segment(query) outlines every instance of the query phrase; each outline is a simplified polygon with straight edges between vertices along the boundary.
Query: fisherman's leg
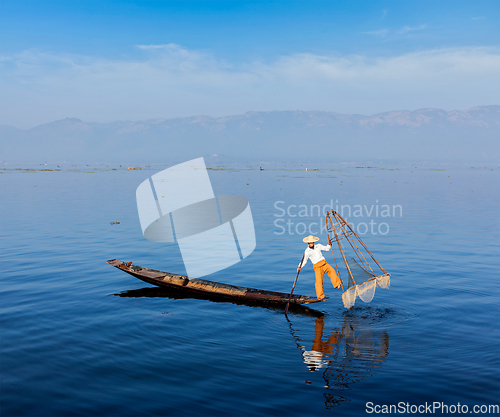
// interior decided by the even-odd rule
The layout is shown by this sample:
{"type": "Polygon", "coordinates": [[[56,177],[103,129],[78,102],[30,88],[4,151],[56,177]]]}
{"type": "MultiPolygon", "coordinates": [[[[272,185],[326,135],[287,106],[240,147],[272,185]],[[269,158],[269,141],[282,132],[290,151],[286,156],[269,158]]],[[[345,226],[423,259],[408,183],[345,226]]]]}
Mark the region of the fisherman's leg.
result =
{"type": "Polygon", "coordinates": [[[338,288],[341,286],[341,282],[335,270],[332,266],[327,263],[326,264],[324,267],[326,273],[327,273],[331,280],[332,284],[334,288],[338,288]]]}
{"type": "Polygon", "coordinates": [[[317,296],[318,299],[322,299],[325,297],[323,289],[323,273],[321,269],[322,268],[314,268],[315,273],[316,277],[315,287],[317,296]]]}

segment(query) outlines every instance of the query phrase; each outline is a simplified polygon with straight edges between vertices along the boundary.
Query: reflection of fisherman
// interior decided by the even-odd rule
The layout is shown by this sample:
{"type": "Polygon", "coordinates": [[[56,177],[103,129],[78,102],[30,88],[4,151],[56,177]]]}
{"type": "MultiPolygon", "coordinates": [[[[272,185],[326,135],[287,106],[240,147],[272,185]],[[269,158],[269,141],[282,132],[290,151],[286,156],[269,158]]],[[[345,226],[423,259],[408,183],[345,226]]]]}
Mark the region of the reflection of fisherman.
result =
{"type": "Polygon", "coordinates": [[[315,244],[320,238],[309,235],[302,240],[310,245],[305,250],[303,261],[299,265],[297,269],[298,273],[305,264],[306,264],[308,259],[311,259],[316,277],[316,281],[315,286],[317,297],[320,300],[325,297],[323,289],[323,274],[326,272],[330,278],[334,288],[339,288],[341,284],[340,280],[335,271],[326,261],[320,251],[327,251],[331,249],[330,245],[326,246],[319,244],[315,244]]]}
{"type": "Polygon", "coordinates": [[[333,332],[326,342],[323,342],[324,316],[316,318],[315,324],[315,332],[312,347],[310,351],[303,351],[303,355],[304,361],[308,367],[310,372],[314,372],[318,369],[327,366],[331,361],[323,359],[324,354],[333,354],[335,350],[335,344],[341,339],[341,333],[337,331],[333,332]]]}
{"type": "Polygon", "coordinates": [[[310,372],[314,372],[321,368],[328,368],[322,376],[328,379],[327,386],[342,385],[355,382],[366,377],[373,368],[380,366],[388,355],[389,343],[389,336],[385,330],[378,330],[362,329],[358,326],[364,324],[356,319],[345,317],[341,329],[331,329],[331,335],[324,340],[324,316],[316,318],[313,342],[310,352],[304,349],[306,348],[296,343],[302,351],[303,359],[310,372]],[[333,361],[335,366],[329,367],[333,361]]]}

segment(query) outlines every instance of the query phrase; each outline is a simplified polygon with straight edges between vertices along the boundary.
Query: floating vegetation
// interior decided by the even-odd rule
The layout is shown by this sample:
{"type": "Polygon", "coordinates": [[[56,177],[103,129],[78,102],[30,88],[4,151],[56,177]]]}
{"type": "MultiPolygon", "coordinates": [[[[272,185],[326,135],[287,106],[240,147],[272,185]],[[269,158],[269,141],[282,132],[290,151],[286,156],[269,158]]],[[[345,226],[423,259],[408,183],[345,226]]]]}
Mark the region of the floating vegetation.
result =
{"type": "Polygon", "coordinates": [[[206,168],[207,170],[214,171],[219,171],[234,172],[251,171],[255,171],[255,169],[251,168],[229,168],[219,167],[217,168],[206,168]]]}
{"type": "Polygon", "coordinates": [[[48,171],[61,171],[61,169],[38,169],[20,168],[1,168],[1,170],[6,171],[12,171],[29,172],[48,171]]]}

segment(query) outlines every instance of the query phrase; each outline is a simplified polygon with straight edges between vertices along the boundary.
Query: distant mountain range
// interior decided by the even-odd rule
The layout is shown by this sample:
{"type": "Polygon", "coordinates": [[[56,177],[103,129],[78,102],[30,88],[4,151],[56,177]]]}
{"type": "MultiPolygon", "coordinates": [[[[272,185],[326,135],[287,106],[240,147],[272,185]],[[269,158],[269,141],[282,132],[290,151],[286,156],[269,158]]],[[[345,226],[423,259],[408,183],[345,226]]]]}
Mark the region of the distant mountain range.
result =
{"type": "Polygon", "coordinates": [[[0,126],[0,161],[33,163],[92,162],[115,163],[161,163],[181,161],[201,156],[209,157],[216,162],[287,162],[396,161],[471,162],[497,163],[500,159],[500,105],[474,107],[468,110],[447,112],[439,109],[422,109],[414,111],[393,111],[369,116],[318,111],[265,111],[215,118],[206,116],[138,121],[119,121],[108,123],[88,123],[72,117],[24,130],[9,126],[0,126]]]}

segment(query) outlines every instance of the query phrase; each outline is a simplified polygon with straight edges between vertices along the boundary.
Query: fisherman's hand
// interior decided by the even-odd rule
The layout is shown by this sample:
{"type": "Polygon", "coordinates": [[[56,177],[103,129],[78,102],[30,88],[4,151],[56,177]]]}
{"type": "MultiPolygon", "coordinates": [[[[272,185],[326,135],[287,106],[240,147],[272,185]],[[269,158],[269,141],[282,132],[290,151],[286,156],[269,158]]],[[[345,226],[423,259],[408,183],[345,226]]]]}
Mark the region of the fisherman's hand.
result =
{"type": "Polygon", "coordinates": [[[302,267],[297,267],[297,273],[300,272],[301,268],[302,267]]]}

